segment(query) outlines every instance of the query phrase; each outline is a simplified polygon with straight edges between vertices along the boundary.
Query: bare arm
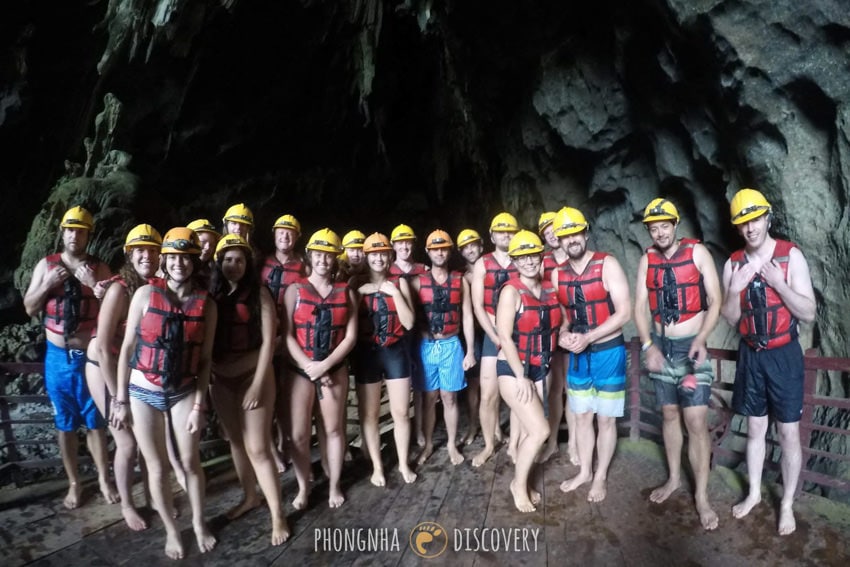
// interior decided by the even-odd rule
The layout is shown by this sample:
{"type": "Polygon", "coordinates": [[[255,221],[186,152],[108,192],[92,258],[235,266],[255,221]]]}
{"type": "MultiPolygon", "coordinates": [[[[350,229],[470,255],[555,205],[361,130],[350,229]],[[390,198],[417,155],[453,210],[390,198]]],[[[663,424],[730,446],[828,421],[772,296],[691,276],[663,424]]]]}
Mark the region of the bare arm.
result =
{"type": "Polygon", "coordinates": [[[274,353],[277,327],[278,323],[277,316],[277,306],[274,301],[268,288],[264,285],[260,285],[259,293],[260,299],[261,333],[262,341],[257,362],[257,367],[254,378],[254,384],[260,385],[267,374],[267,370],[271,367],[274,353]]]}
{"type": "Polygon", "coordinates": [[[384,282],[381,287],[381,291],[392,295],[396,305],[396,309],[400,322],[405,329],[409,330],[413,328],[415,321],[415,314],[412,307],[412,301],[409,284],[405,278],[398,278],[398,288],[389,281],[384,282]]]}
{"type": "Polygon", "coordinates": [[[507,285],[502,288],[499,299],[496,315],[496,325],[501,346],[501,351],[517,379],[526,378],[524,366],[520,358],[517,347],[513,340],[513,333],[515,318],[521,304],[520,295],[512,285],[507,285]]]}
{"type": "Polygon", "coordinates": [[[695,360],[697,366],[701,365],[707,356],[706,344],[708,337],[715,327],[719,319],[722,297],[719,278],[711,255],[706,247],[701,244],[695,244],[693,251],[693,259],[695,265],[702,275],[708,308],[704,314],[702,323],[689,351],[689,357],[695,360]]]}
{"type": "Polygon", "coordinates": [[[129,405],[130,360],[136,347],[137,331],[142,317],[147,308],[149,302],[151,286],[147,285],[138,289],[132,297],[128,311],[126,329],[119,355],[116,371],[116,385],[115,398],[116,402],[113,415],[113,425],[119,428],[132,425],[132,420],[129,405]]]}
{"type": "Polygon", "coordinates": [[[127,311],[130,301],[124,286],[116,284],[109,286],[102,300],[98,317],[97,328],[96,347],[101,374],[106,384],[110,396],[117,396],[117,382],[116,371],[118,360],[112,349],[113,339],[119,324],[127,311]]]}
{"type": "Polygon", "coordinates": [[[806,259],[798,248],[792,248],[789,255],[787,274],[787,279],[783,276],[781,268],[772,262],[765,263],[760,271],[765,280],[779,295],[785,305],[791,312],[794,317],[803,322],[808,323],[813,322],[816,314],[816,303],[809,269],[806,259]]]}
{"type": "Polygon", "coordinates": [[[466,350],[463,363],[464,370],[467,370],[475,365],[474,350],[474,318],[472,306],[470,286],[465,278],[461,278],[462,282],[462,330],[466,346],[466,350]]]}
{"type": "Polygon", "coordinates": [[[312,360],[305,354],[297,340],[294,319],[294,310],[297,293],[298,284],[288,286],[284,296],[284,303],[286,315],[282,322],[283,330],[283,335],[285,338],[287,350],[290,356],[299,368],[305,368],[312,360]]]}
{"type": "Polygon", "coordinates": [[[587,333],[588,340],[592,343],[613,333],[622,328],[631,319],[631,304],[629,287],[626,275],[618,261],[612,256],[607,256],[604,261],[602,276],[603,284],[610,296],[613,305],[614,311],[605,322],[587,333]]]}
{"type": "Polygon", "coordinates": [[[651,315],[649,307],[648,292],[646,285],[646,277],[648,269],[648,257],[645,253],[641,258],[639,262],[635,286],[634,322],[642,345],[645,344],[651,340],[651,315]]]}
{"type": "Polygon", "coordinates": [[[736,327],[741,317],[740,298],[740,293],[744,290],[755,273],[749,263],[734,267],[729,258],[724,265],[723,276],[724,297],[720,312],[722,316],[730,326],[736,327]]]}
{"type": "Polygon", "coordinates": [[[36,317],[43,310],[49,291],[55,286],[59,284],[67,278],[69,274],[63,267],[48,271],[46,259],[41,259],[33,271],[31,282],[24,296],[23,300],[25,309],[28,315],[32,317],[36,317]]]}
{"type": "Polygon", "coordinates": [[[486,273],[483,258],[479,258],[473,266],[471,291],[471,297],[474,315],[478,321],[480,326],[490,338],[494,344],[499,345],[499,334],[493,321],[484,306],[484,280],[486,273]]]}

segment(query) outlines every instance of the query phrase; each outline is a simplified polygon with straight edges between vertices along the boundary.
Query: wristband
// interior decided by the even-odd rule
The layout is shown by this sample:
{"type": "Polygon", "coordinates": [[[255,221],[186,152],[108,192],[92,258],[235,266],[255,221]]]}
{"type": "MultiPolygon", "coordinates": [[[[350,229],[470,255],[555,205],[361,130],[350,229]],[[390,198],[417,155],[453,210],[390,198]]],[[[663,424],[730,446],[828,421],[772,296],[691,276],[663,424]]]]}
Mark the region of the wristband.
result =
{"type": "Polygon", "coordinates": [[[113,403],[120,406],[124,406],[129,404],[129,402],[120,400],[117,397],[113,396],[112,399],[113,403]]]}
{"type": "Polygon", "coordinates": [[[653,340],[649,340],[644,343],[643,343],[641,347],[641,351],[644,352],[648,351],[651,346],[653,345],[653,340]]]}

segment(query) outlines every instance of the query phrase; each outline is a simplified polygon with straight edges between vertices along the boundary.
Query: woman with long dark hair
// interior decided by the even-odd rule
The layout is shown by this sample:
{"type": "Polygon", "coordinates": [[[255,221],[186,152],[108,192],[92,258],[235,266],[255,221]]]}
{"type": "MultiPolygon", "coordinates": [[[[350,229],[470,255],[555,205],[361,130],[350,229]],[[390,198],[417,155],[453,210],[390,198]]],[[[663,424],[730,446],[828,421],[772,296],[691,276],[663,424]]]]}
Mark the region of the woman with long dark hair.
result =
{"type": "Polygon", "coordinates": [[[276,308],[268,289],[261,285],[254,266],[252,248],[240,235],[224,235],[215,250],[216,268],[213,278],[212,293],[218,305],[219,318],[215,336],[213,360],[213,379],[210,389],[213,404],[229,439],[233,461],[243,490],[243,500],[226,514],[229,519],[235,519],[262,503],[255,488],[257,480],[269,506],[272,520],[272,545],[279,545],[289,537],[290,531],[282,509],[277,471],[271,451],[271,424],[274,411],[275,383],[271,364],[277,326],[276,308]]]}

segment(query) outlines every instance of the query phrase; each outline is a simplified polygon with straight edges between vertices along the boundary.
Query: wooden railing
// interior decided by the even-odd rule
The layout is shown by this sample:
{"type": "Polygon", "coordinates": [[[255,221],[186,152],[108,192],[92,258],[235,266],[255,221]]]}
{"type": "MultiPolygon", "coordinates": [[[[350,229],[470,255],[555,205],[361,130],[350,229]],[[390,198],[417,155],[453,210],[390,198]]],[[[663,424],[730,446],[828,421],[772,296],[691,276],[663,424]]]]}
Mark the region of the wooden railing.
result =
{"type": "MultiPolygon", "coordinates": [[[[850,399],[816,395],[818,373],[827,371],[850,372],[850,359],[821,357],[813,350],[808,350],[804,357],[805,378],[803,416],[800,423],[803,457],[803,468],[798,490],[807,482],[831,488],[850,489],[850,481],[813,469],[814,464],[826,462],[826,469],[834,469],[838,463],[850,463],[850,455],[812,448],[814,435],[850,435],[850,430],[815,423],[816,408],[850,412],[850,399]]],[[[52,419],[11,419],[11,407],[16,404],[50,404],[46,395],[7,395],[7,386],[14,379],[23,374],[43,375],[43,363],[0,362],[0,429],[2,436],[0,447],[3,462],[0,466],[0,481],[7,476],[4,472],[11,467],[26,468],[47,468],[61,465],[61,458],[27,459],[21,453],[20,448],[29,445],[48,445],[58,443],[53,435],[40,439],[21,439],[17,429],[22,425],[49,425],[52,432],[52,419]]],[[[735,350],[709,349],[715,368],[715,381],[712,385],[709,426],[713,445],[712,466],[719,462],[739,461],[743,460],[746,432],[746,421],[734,415],[730,407],[732,382],[723,378],[733,376],[737,355],[735,350]]],[[[654,390],[641,365],[640,341],[635,337],[628,344],[628,415],[619,423],[622,432],[634,440],[645,436],[661,442],[660,414],[654,404],[654,390]]],[[[766,465],[769,469],[778,470],[778,459],[772,457],[778,450],[778,442],[769,435],[766,465]]],[[[349,396],[347,422],[350,428],[356,427],[356,398],[352,391],[349,396]]],[[[215,448],[224,445],[220,439],[207,439],[202,444],[204,448],[215,448]]],[[[391,422],[386,414],[382,429],[391,427],[391,422]]]]}
{"type": "MultiPolygon", "coordinates": [[[[850,359],[841,358],[819,357],[815,349],[808,349],[804,357],[805,374],[803,410],[800,425],[803,465],[797,491],[801,491],[805,482],[845,490],[850,489],[850,481],[818,471],[813,468],[819,461],[828,461],[827,466],[850,461],[850,455],[812,448],[813,435],[818,432],[830,435],[850,435],[850,429],[843,429],[815,423],[815,411],[817,407],[850,412],[850,399],[816,395],[818,374],[825,371],[850,372],[850,359]]],[[[745,458],[746,420],[740,416],[736,417],[731,408],[732,381],[723,377],[734,377],[734,366],[737,360],[737,351],[721,349],[708,349],[714,364],[715,375],[709,407],[709,428],[712,440],[712,467],[720,461],[729,462],[741,461],[745,458]]],[[[659,441],[662,437],[661,428],[651,422],[661,420],[654,403],[655,393],[650,380],[641,364],[640,340],[634,337],[628,344],[628,419],[621,422],[621,428],[626,429],[631,439],[636,440],[645,435],[659,441]],[[645,400],[652,400],[653,404],[647,404],[645,400]]],[[[774,434],[769,433],[767,441],[766,468],[779,471],[779,459],[771,456],[779,454],[779,444],[774,434]]]]}

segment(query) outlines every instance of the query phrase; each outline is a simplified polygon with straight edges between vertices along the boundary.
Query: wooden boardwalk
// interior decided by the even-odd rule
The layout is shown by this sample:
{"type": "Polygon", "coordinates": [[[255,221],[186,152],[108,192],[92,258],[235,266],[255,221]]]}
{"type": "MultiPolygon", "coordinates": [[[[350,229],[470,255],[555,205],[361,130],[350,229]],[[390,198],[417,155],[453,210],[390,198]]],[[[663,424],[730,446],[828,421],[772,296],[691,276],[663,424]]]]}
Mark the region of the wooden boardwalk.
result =
{"type": "MultiPolygon", "coordinates": [[[[294,494],[294,479],[290,471],[281,476],[288,516],[294,534],[285,545],[275,548],[268,545],[270,519],[266,508],[257,509],[229,523],[223,514],[238,501],[240,491],[230,470],[210,475],[207,493],[207,515],[220,543],[213,551],[201,557],[194,542],[185,493],[177,496],[188,556],[181,563],[189,565],[233,566],[388,565],[724,565],[847,565],[850,560],[850,509],[804,493],[798,503],[798,530],[784,539],[775,535],[776,513],[767,489],[764,502],[745,519],[734,521],[729,510],[742,494],[737,475],[722,467],[711,472],[710,493],[721,520],[719,529],[709,534],[701,530],[686,487],[661,506],[648,503],[649,490],[666,479],[660,447],[648,441],[632,442],[622,438],[611,468],[608,499],[596,505],[586,502],[587,486],[570,495],[559,491],[559,483],[578,469],[568,464],[563,452],[540,469],[535,484],[544,496],[537,512],[525,515],[515,512],[508,488],[513,469],[504,449],[480,469],[473,469],[468,460],[455,468],[449,463],[439,430],[440,449],[418,470],[419,480],[406,486],[393,465],[389,465],[386,488],[374,488],[369,481],[369,467],[361,457],[345,465],[344,480],[347,502],[338,510],[328,510],[326,483],[317,481],[308,510],[295,513],[288,502],[294,494]],[[427,533],[421,549],[433,555],[445,543],[446,549],[436,558],[420,558],[409,544],[411,531],[427,533]],[[360,529],[361,552],[351,540],[360,529]],[[374,542],[365,535],[370,528],[374,542]]],[[[118,505],[106,505],[95,495],[79,510],[66,511],[59,496],[0,511],[0,564],[8,567],[30,563],[47,566],[100,565],[154,566],[172,563],[163,556],[164,533],[157,517],[146,532],[132,533],[121,521],[118,505]]],[[[481,447],[480,439],[464,452],[469,457],[481,447]]]]}

